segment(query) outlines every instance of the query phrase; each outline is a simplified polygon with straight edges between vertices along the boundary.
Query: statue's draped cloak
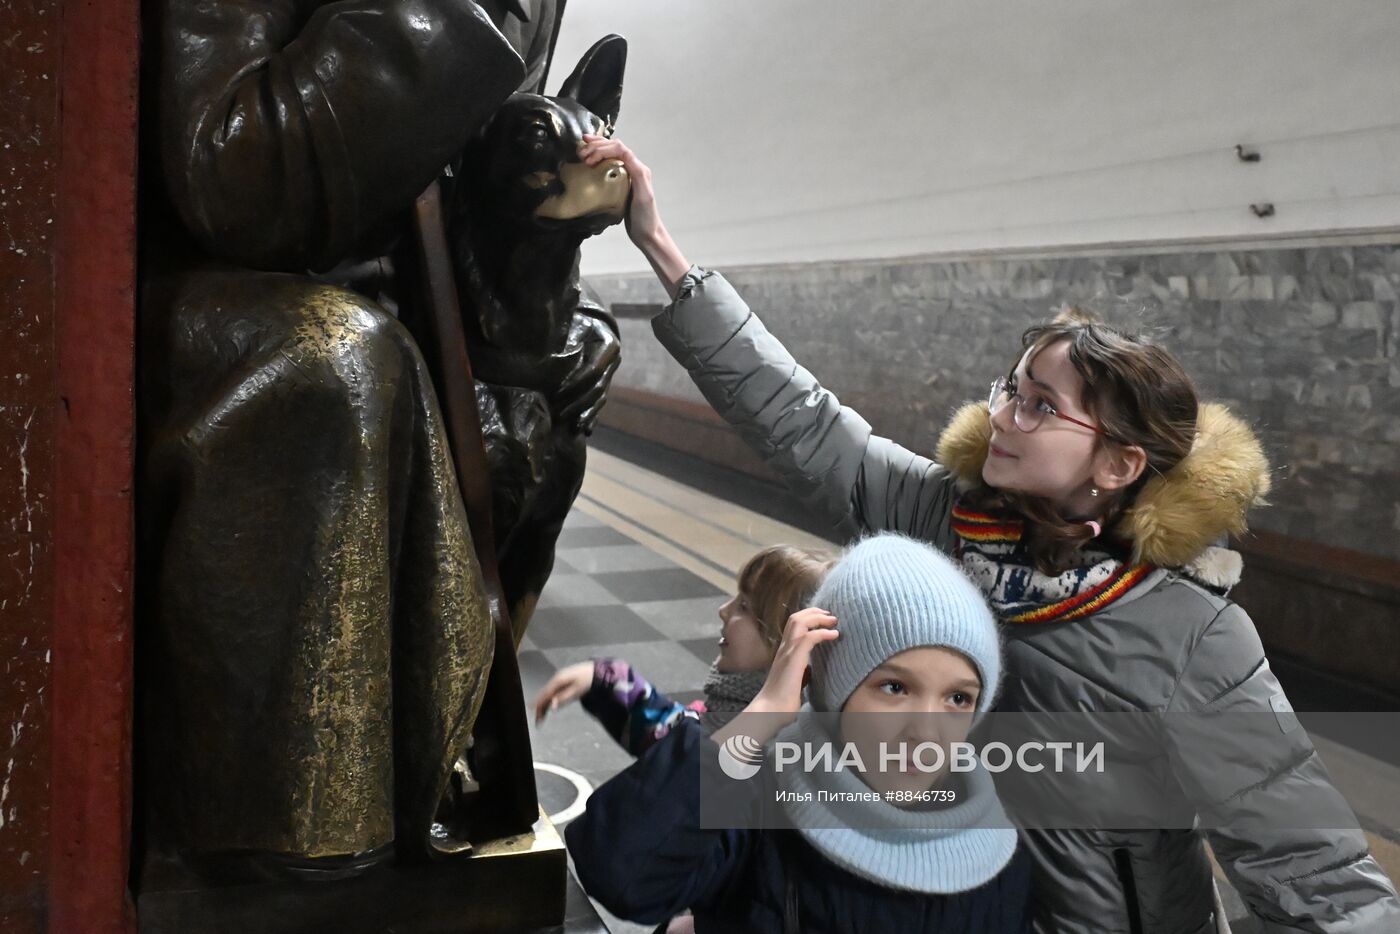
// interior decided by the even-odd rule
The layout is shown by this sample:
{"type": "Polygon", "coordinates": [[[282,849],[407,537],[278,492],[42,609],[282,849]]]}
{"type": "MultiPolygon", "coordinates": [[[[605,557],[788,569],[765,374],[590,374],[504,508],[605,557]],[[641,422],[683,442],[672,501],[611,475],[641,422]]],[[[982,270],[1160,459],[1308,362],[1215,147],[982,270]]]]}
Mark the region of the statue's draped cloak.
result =
{"type": "MultiPolygon", "coordinates": [[[[377,255],[400,235],[413,201],[528,72],[484,10],[463,0],[345,0],[327,4],[244,0],[163,0],[147,20],[144,141],[148,154],[143,223],[141,342],[143,616],[139,633],[144,800],[152,844],[198,854],[251,851],[298,859],[349,856],[394,846],[400,854],[424,853],[455,761],[465,751],[489,672],[495,637],[437,402],[422,357],[404,327],[374,300],[309,274],[377,255]]],[[[550,1],[505,31],[533,56],[547,53],[556,13],[550,1]]]]}

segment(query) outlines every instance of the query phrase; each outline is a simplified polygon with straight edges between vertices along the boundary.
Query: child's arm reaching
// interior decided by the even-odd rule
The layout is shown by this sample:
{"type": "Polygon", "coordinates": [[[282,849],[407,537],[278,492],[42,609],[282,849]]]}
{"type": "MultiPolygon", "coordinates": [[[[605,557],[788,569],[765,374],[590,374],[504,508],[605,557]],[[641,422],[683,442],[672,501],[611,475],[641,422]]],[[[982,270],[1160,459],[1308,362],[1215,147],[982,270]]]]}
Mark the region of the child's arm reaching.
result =
{"type": "Polygon", "coordinates": [[[657,690],[625,661],[614,659],[601,659],[568,666],[557,672],[537,697],[534,705],[537,723],[550,711],[577,698],[619,744],[634,756],[639,756],[668,734],[681,717],[696,717],[696,712],[672,700],[657,690]]]}
{"type": "MultiPolygon", "coordinates": [[[[587,134],[579,156],[591,167],[613,158],[621,161],[633,180],[626,222],[628,234],[647,259],[673,302],[651,322],[658,339],[685,369],[710,404],[831,530],[844,539],[860,531],[895,530],[926,540],[950,553],[956,544],[949,522],[954,489],[953,475],[935,461],[876,434],[860,415],[844,405],[809,371],[800,365],[721,275],[690,265],[661,220],[649,168],[621,141],[587,134]]],[[[970,424],[985,424],[986,412],[973,406],[962,409],[970,424]]]]}
{"type": "Polygon", "coordinates": [[[617,140],[585,133],[579,155],[586,165],[595,166],[608,159],[620,159],[631,177],[631,191],[625,223],[629,237],[643,252],[670,297],[675,300],[681,283],[690,266],[662,222],[655,201],[650,170],[617,140]]]}
{"type": "Polygon", "coordinates": [[[685,707],[658,691],[626,662],[618,659],[600,659],[594,663],[591,686],[580,702],[628,752],[635,756],[642,755],[670,732],[680,718],[688,716],[696,719],[696,712],[685,707]]]}

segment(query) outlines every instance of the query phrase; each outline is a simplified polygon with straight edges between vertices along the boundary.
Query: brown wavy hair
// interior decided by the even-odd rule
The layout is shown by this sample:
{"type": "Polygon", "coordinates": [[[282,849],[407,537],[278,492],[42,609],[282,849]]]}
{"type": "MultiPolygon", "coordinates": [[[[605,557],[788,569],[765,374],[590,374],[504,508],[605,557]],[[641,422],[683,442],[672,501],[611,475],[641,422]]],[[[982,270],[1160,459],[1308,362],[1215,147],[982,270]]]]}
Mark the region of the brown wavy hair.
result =
{"type": "MultiPolygon", "coordinates": [[[[1185,458],[1195,441],[1199,400],[1194,384],[1174,355],[1144,336],[1127,333],[1096,320],[1078,308],[1066,307],[1052,322],[1031,327],[1022,335],[1022,355],[1032,361],[1044,349],[1067,340],[1068,358],[1084,382],[1080,403],[1107,434],[1097,436],[1099,444],[1142,447],[1148,459],[1142,475],[1126,488],[1108,496],[1100,521],[1105,530],[1111,529],[1152,475],[1167,473],[1185,458]]],[[[984,485],[973,497],[982,508],[1015,510],[1026,519],[1024,542],[1039,571],[1057,575],[1072,565],[1073,554],[1095,537],[1084,521],[1063,515],[1049,500],[1010,491],[998,491],[984,485]]]]}
{"type": "Polygon", "coordinates": [[[753,612],[765,641],[775,648],[781,641],[784,627],[789,616],[808,606],[813,595],[836,561],[835,556],[827,552],[786,545],[776,545],[765,548],[750,558],[739,573],[737,583],[740,592],[749,598],[753,612]]]}

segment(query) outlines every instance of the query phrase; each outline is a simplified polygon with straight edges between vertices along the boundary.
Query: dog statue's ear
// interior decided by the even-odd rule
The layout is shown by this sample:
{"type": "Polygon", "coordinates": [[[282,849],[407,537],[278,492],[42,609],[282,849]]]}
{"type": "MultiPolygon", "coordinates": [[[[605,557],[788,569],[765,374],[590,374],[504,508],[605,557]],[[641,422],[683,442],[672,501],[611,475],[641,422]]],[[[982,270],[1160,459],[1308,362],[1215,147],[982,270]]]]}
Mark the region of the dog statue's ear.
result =
{"type": "Polygon", "coordinates": [[[557,96],[573,99],[604,120],[610,126],[615,124],[619,113],[627,51],[627,41],[618,35],[609,35],[595,43],[582,57],[573,72],[563,83],[557,96]]]}

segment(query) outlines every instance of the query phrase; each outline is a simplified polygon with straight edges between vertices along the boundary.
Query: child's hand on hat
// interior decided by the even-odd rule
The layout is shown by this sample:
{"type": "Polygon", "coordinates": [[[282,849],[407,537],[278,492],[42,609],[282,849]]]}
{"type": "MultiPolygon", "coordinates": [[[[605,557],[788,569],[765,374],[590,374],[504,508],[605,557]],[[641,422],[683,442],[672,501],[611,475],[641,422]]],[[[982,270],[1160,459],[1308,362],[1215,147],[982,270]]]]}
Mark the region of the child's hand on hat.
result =
{"type": "Polygon", "coordinates": [[[537,696],[533,705],[536,723],[541,723],[548,713],[558,709],[562,705],[575,701],[584,695],[592,685],[595,664],[591,661],[586,661],[567,666],[557,671],[537,696]]]}
{"type": "Polygon", "coordinates": [[[800,611],[789,617],[778,649],[764,684],[754,702],[762,702],[767,712],[796,714],[801,705],[801,695],[807,679],[812,650],[820,643],[834,640],[839,637],[836,616],[823,609],[812,607],[800,611]]]}
{"type": "Polygon", "coordinates": [[[811,653],[818,644],[839,638],[836,616],[820,608],[807,608],[789,617],[772,665],[762,688],[740,715],[713,734],[712,739],[720,744],[732,734],[743,733],[764,744],[786,725],[794,721],[802,703],[802,691],[808,678],[811,653]],[[765,714],[761,717],[751,718],[745,714],[765,714]]]}

